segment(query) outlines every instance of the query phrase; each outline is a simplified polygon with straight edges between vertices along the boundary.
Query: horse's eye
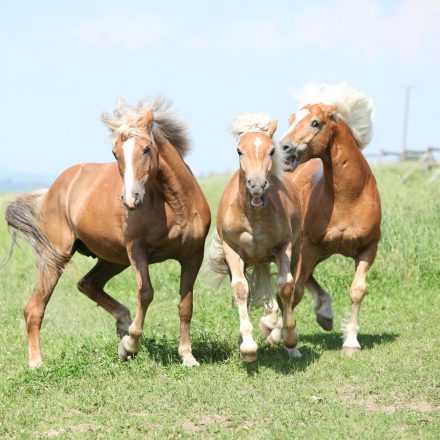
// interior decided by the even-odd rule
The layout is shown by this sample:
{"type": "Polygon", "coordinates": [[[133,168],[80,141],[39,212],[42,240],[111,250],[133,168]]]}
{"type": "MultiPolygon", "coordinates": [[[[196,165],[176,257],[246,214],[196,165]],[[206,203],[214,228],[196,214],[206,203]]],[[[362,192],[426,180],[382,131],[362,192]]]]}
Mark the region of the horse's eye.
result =
{"type": "Polygon", "coordinates": [[[144,146],[143,153],[145,155],[146,155],[150,154],[151,150],[151,146],[149,145],[145,147],[144,146]]]}
{"type": "Polygon", "coordinates": [[[270,154],[269,152],[270,157],[274,157],[273,156],[275,152],[275,148],[273,148],[270,152],[270,154]]]}
{"type": "Polygon", "coordinates": [[[314,120],[311,122],[311,126],[315,128],[319,128],[321,124],[320,123],[318,120],[314,120]]]}
{"type": "Polygon", "coordinates": [[[114,151],[112,151],[112,153],[116,160],[118,160],[118,157],[116,152],[114,151]]]}
{"type": "Polygon", "coordinates": [[[239,148],[237,148],[237,152],[239,156],[242,156],[243,153],[242,152],[239,148]]]}

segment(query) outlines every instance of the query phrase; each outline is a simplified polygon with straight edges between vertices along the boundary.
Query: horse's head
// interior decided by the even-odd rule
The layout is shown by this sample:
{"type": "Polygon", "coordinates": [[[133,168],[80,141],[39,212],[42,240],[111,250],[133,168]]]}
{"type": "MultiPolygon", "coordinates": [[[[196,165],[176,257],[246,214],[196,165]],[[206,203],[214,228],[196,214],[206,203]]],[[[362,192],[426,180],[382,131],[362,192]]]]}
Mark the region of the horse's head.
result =
{"type": "Polygon", "coordinates": [[[269,185],[270,176],[273,166],[273,160],[276,150],[272,140],[272,137],[277,127],[277,121],[274,120],[267,131],[247,132],[239,135],[239,141],[237,147],[240,163],[240,172],[245,181],[250,203],[252,207],[260,207],[264,205],[264,195],[269,185]]]}
{"type": "Polygon", "coordinates": [[[146,184],[149,177],[154,173],[157,168],[158,160],[158,151],[150,132],[150,126],[153,121],[153,113],[151,109],[145,109],[144,113],[140,116],[135,125],[136,129],[131,135],[121,134],[116,138],[113,153],[117,161],[119,170],[124,183],[121,195],[121,199],[126,207],[131,210],[142,207],[146,184]]]}
{"type": "Polygon", "coordinates": [[[289,128],[280,141],[280,145],[286,156],[285,165],[286,170],[292,171],[301,163],[315,157],[320,157],[327,147],[329,143],[332,123],[337,110],[335,105],[330,106],[322,104],[314,104],[312,105],[307,105],[299,110],[296,114],[292,114],[289,119],[289,128]]]}

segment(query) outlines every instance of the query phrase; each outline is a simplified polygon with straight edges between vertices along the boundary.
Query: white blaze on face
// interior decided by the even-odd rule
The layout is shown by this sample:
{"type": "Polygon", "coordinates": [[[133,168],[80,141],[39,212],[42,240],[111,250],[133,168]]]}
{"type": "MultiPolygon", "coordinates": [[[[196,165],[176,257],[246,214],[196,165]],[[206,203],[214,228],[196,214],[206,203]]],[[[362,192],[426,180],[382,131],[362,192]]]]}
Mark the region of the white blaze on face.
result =
{"type": "Polygon", "coordinates": [[[281,137],[281,139],[283,139],[290,133],[292,133],[295,128],[310,112],[308,109],[301,109],[295,114],[295,118],[293,122],[289,128],[281,137]]]}
{"type": "Polygon", "coordinates": [[[124,153],[125,165],[124,181],[126,197],[131,197],[132,193],[132,189],[134,181],[133,159],[133,155],[135,144],[135,138],[133,137],[125,141],[122,147],[124,153]]]}
{"type": "Polygon", "coordinates": [[[259,148],[262,144],[263,143],[261,139],[257,136],[254,142],[254,144],[256,148],[256,158],[259,159],[259,148]]]}

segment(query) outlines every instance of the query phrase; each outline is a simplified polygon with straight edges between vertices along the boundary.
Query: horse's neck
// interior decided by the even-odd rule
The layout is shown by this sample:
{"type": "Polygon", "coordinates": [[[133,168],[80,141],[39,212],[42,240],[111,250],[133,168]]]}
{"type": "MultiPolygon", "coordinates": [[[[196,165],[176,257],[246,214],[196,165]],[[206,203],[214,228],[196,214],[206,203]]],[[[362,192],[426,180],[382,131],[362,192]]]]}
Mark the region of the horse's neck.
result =
{"type": "Polygon", "coordinates": [[[159,189],[166,201],[176,210],[182,210],[188,201],[188,188],[190,185],[192,175],[180,155],[172,145],[167,140],[160,146],[159,161],[159,168],[157,178],[159,189]]]}
{"type": "Polygon", "coordinates": [[[356,200],[361,194],[369,179],[370,172],[368,165],[348,127],[341,121],[337,121],[328,146],[324,154],[321,158],[324,165],[324,179],[326,191],[330,193],[336,202],[340,202],[345,203],[356,200]]]}

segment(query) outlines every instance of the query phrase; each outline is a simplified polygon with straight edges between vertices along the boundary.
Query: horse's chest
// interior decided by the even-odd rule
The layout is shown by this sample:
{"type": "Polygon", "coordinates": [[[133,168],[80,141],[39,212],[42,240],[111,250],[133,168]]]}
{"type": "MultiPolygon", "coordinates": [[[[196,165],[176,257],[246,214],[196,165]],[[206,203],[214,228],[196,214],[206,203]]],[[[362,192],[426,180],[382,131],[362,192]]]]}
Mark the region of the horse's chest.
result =
{"type": "Polygon", "coordinates": [[[280,240],[275,234],[271,236],[268,234],[261,231],[251,233],[246,231],[239,234],[239,246],[242,250],[243,256],[246,260],[259,260],[270,259],[273,255],[273,250],[280,240]]]}

